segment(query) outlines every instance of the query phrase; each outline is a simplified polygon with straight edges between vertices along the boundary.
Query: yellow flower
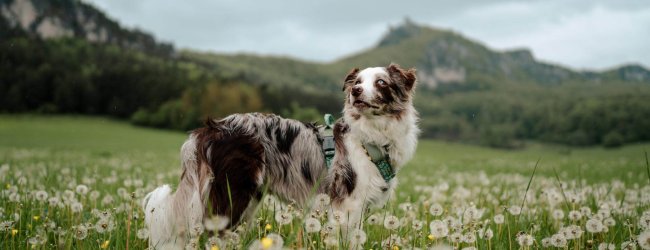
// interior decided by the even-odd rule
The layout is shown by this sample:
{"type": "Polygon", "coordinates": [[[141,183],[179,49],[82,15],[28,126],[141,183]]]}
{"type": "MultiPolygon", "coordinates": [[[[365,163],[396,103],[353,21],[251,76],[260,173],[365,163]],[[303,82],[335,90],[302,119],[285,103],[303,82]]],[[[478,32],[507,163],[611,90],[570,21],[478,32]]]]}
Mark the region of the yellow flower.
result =
{"type": "Polygon", "coordinates": [[[219,250],[218,246],[211,246],[210,250],[219,250]]]}
{"type": "Polygon", "coordinates": [[[103,242],[100,247],[102,249],[107,249],[109,245],[109,240],[107,240],[103,242]]]}
{"type": "Polygon", "coordinates": [[[33,215],[33,220],[38,221],[40,218],[40,216],[36,215],[34,217],[33,215]]]}
{"type": "Polygon", "coordinates": [[[7,183],[6,185],[6,189],[10,189],[11,188],[11,184],[7,183]]]}
{"type": "Polygon", "coordinates": [[[12,229],[11,232],[12,236],[15,236],[18,232],[18,230],[16,229],[12,229]]]}
{"type": "Polygon", "coordinates": [[[266,224],[265,229],[266,230],[268,231],[272,229],[272,228],[271,224],[266,224]]]}
{"type": "Polygon", "coordinates": [[[392,247],[392,250],[399,250],[399,247],[395,245],[395,246],[392,247]]]}
{"type": "MultiPolygon", "coordinates": [[[[261,242],[263,249],[268,249],[272,246],[273,242],[274,241],[270,238],[265,237],[263,238],[262,238],[261,242]]],[[[268,224],[267,225],[268,227],[268,224]]]]}
{"type": "Polygon", "coordinates": [[[430,240],[434,240],[436,238],[431,234],[430,234],[426,237],[430,240]]]}

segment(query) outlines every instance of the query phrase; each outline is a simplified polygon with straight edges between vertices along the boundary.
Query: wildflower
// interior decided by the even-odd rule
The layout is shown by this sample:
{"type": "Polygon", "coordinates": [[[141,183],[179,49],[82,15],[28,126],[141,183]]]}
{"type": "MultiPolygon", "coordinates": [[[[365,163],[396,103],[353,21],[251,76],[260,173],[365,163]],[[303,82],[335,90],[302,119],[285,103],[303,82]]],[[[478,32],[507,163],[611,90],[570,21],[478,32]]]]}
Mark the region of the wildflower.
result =
{"type": "Polygon", "coordinates": [[[87,228],[83,225],[78,225],[74,227],[73,226],[74,233],[74,237],[79,240],[82,240],[86,238],[88,234],[88,232],[87,228]]]}
{"type": "Polygon", "coordinates": [[[443,208],[440,204],[436,203],[433,203],[429,209],[429,212],[434,216],[439,216],[443,214],[443,208]]]}
{"type": "Polygon", "coordinates": [[[476,241],[476,237],[474,232],[467,232],[462,236],[462,240],[463,242],[471,244],[475,242],[476,241]]]}
{"type": "Polygon", "coordinates": [[[564,212],[561,210],[557,209],[553,211],[552,216],[554,219],[558,220],[562,220],[564,217],[564,212]]]}
{"type": "Polygon", "coordinates": [[[495,215],[493,219],[496,224],[503,224],[505,220],[505,218],[503,214],[499,214],[495,215]]]}
{"type": "Polygon", "coordinates": [[[9,231],[11,229],[14,222],[12,221],[4,221],[0,223],[0,231],[9,231]]]}
{"type": "Polygon", "coordinates": [[[591,233],[597,233],[603,231],[603,226],[601,221],[596,219],[589,219],[586,224],[586,230],[591,233]]]}
{"type": "Polygon", "coordinates": [[[321,193],[317,195],[316,194],[315,200],[314,207],[320,208],[324,208],[329,205],[331,200],[329,196],[329,195],[321,193]]]}
{"type": "Polygon", "coordinates": [[[561,234],[554,234],[551,238],[551,242],[552,246],[562,248],[566,246],[567,245],[567,241],[565,237],[561,234]]]}
{"type": "Polygon", "coordinates": [[[638,235],[637,240],[638,243],[641,248],[646,250],[650,250],[650,230],[647,230],[638,235]]]}
{"type": "Polygon", "coordinates": [[[48,200],[48,202],[49,206],[54,207],[60,206],[61,205],[61,201],[60,201],[59,197],[50,197],[48,200]]]}
{"type": "Polygon", "coordinates": [[[148,238],[149,234],[149,230],[146,228],[142,228],[138,230],[136,235],[138,239],[140,239],[144,240],[148,238]]]}
{"type": "Polygon", "coordinates": [[[612,227],[616,225],[616,221],[613,218],[609,217],[610,218],[606,218],[603,222],[604,225],[608,227],[612,227]]]}
{"type": "Polygon", "coordinates": [[[32,245],[41,245],[46,243],[47,239],[47,238],[43,236],[40,233],[36,235],[35,236],[28,239],[28,243],[32,245]]]}
{"type": "Polygon", "coordinates": [[[100,194],[100,192],[96,190],[94,190],[90,192],[89,196],[90,200],[94,201],[99,198],[100,194]]]}
{"type": "Polygon", "coordinates": [[[520,246],[524,247],[531,246],[534,242],[534,240],[532,236],[528,234],[524,233],[517,236],[517,241],[520,246]]]}
{"type": "Polygon", "coordinates": [[[521,212],[521,207],[514,205],[509,208],[508,207],[508,212],[513,215],[515,215],[515,216],[520,214],[521,212]]]}
{"type": "Polygon", "coordinates": [[[581,219],[582,217],[581,211],[573,210],[569,212],[568,217],[569,219],[573,221],[577,221],[581,219]]]}
{"type": "Polygon", "coordinates": [[[48,199],[48,193],[46,191],[40,190],[34,194],[34,198],[38,201],[42,202],[48,199]]]}
{"type": "Polygon", "coordinates": [[[346,215],[346,214],[341,211],[335,210],[332,214],[329,221],[335,225],[342,225],[346,223],[347,216],[346,215]]]}
{"type": "Polygon", "coordinates": [[[592,212],[590,208],[585,206],[584,206],[580,208],[580,212],[585,216],[590,217],[592,212]]]}
{"type": "Polygon", "coordinates": [[[194,250],[198,249],[199,243],[199,239],[195,237],[192,237],[188,242],[185,247],[186,250],[194,250]]]}
{"type": "Polygon", "coordinates": [[[622,243],[621,244],[621,250],[636,250],[636,245],[637,245],[635,241],[633,240],[629,240],[631,241],[625,241],[622,243]]]}
{"type": "Polygon", "coordinates": [[[319,232],[321,228],[321,224],[320,221],[314,218],[309,218],[305,220],[305,229],[307,233],[312,233],[319,232]]]}
{"type": "Polygon", "coordinates": [[[449,241],[453,243],[458,243],[462,241],[463,240],[463,236],[459,233],[457,232],[455,232],[449,235],[449,241]]]}
{"type": "Polygon", "coordinates": [[[566,228],[566,234],[568,235],[564,236],[568,239],[576,239],[580,238],[583,232],[583,231],[580,226],[575,225],[571,225],[567,227],[566,228]]]}
{"type": "Polygon", "coordinates": [[[111,211],[110,210],[106,210],[102,211],[95,209],[93,209],[92,212],[95,216],[101,220],[102,219],[111,219],[112,215],[111,211]]]}
{"type": "Polygon", "coordinates": [[[599,244],[597,249],[600,250],[615,250],[615,245],[610,243],[601,243],[599,244]]]}
{"type": "Polygon", "coordinates": [[[80,184],[82,185],[78,185],[75,189],[76,193],[83,196],[84,195],[86,195],[88,193],[89,189],[86,185],[80,184]]]}
{"type": "Polygon", "coordinates": [[[447,226],[446,223],[443,222],[439,220],[435,220],[430,223],[430,229],[431,235],[436,238],[441,238],[447,236],[447,235],[449,231],[447,226]]]}
{"type": "Polygon", "coordinates": [[[197,238],[204,232],[204,228],[202,224],[195,224],[195,225],[191,227],[190,231],[190,235],[195,238],[197,238]]]}
{"type": "Polygon", "coordinates": [[[114,223],[112,220],[108,219],[101,219],[94,225],[95,231],[97,231],[99,233],[103,233],[112,231],[114,227],[114,223]]]}
{"type": "Polygon", "coordinates": [[[363,245],[366,241],[367,239],[366,234],[363,230],[359,229],[356,229],[351,233],[350,238],[350,243],[353,245],[363,245]]]}
{"type": "Polygon", "coordinates": [[[16,229],[12,229],[11,232],[12,237],[16,235],[18,232],[18,230],[16,229]]]}
{"type": "Polygon", "coordinates": [[[82,204],[78,202],[73,202],[75,203],[72,203],[71,207],[71,211],[74,213],[78,213],[82,211],[83,207],[83,205],[82,204]]]}
{"type": "Polygon", "coordinates": [[[493,239],[494,234],[492,229],[489,228],[487,229],[481,234],[479,235],[488,240],[490,240],[492,237],[493,239]]]}
{"type": "Polygon", "coordinates": [[[323,241],[324,244],[329,247],[334,247],[338,246],[339,242],[339,240],[333,235],[327,235],[323,241]]]}
{"type": "Polygon", "coordinates": [[[379,215],[377,214],[371,214],[367,219],[368,224],[372,225],[376,225],[380,224],[381,219],[379,215]]]}
{"type": "Polygon", "coordinates": [[[35,215],[32,217],[34,221],[38,221],[40,218],[40,216],[36,215],[35,215]]]}
{"type": "Polygon", "coordinates": [[[204,222],[204,226],[206,230],[214,232],[219,231],[223,229],[228,225],[229,221],[230,220],[226,217],[216,215],[218,216],[213,216],[208,219],[207,218],[204,222]]]}
{"type": "Polygon", "coordinates": [[[644,213],[639,220],[638,224],[639,226],[640,227],[646,230],[650,229],[650,214],[646,213],[644,213]]]}
{"type": "Polygon", "coordinates": [[[541,242],[542,246],[542,247],[547,248],[551,247],[553,245],[552,243],[552,239],[550,238],[543,238],[541,242]]]}
{"type": "Polygon", "coordinates": [[[391,216],[387,216],[384,220],[384,226],[386,229],[393,230],[399,228],[400,224],[400,222],[398,218],[396,216],[390,215],[391,216]]]}
{"type": "Polygon", "coordinates": [[[272,228],[271,224],[268,224],[268,222],[265,226],[265,230],[268,231],[272,229],[272,228]]]}
{"type": "Polygon", "coordinates": [[[407,203],[402,203],[398,205],[398,208],[406,212],[413,211],[414,209],[413,205],[411,203],[405,202],[407,203]]]}
{"type": "Polygon", "coordinates": [[[418,231],[420,231],[424,225],[424,222],[419,220],[414,220],[411,225],[413,230],[418,231]]]}

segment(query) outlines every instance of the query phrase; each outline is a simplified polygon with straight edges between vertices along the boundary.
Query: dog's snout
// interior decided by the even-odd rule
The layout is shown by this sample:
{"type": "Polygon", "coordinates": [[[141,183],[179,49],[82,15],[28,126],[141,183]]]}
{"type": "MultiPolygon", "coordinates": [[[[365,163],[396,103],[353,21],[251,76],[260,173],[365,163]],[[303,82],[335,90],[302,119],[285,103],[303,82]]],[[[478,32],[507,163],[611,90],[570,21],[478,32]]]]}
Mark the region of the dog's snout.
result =
{"type": "Polygon", "coordinates": [[[354,86],[352,89],[352,94],[354,97],[358,97],[363,91],[363,88],[360,86],[354,86]]]}

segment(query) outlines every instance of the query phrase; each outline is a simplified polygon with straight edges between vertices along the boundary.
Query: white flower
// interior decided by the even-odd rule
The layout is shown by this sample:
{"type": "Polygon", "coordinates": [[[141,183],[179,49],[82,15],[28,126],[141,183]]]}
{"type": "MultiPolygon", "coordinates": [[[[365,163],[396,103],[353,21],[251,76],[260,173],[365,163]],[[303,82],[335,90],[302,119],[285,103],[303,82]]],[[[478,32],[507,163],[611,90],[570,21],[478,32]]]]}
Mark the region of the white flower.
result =
{"type": "Polygon", "coordinates": [[[402,210],[403,211],[407,212],[412,211],[414,210],[414,206],[410,203],[406,202],[404,203],[402,203],[398,205],[398,208],[402,210]]]}
{"type": "Polygon", "coordinates": [[[42,202],[48,199],[48,193],[46,191],[40,190],[34,194],[35,199],[38,201],[42,202]]]}
{"type": "Polygon", "coordinates": [[[137,237],[138,238],[143,240],[148,238],[149,236],[149,232],[147,228],[142,228],[138,230],[136,235],[137,237]]]}
{"type": "Polygon", "coordinates": [[[80,184],[82,185],[78,185],[75,190],[77,194],[84,195],[88,193],[89,189],[86,185],[80,184]]]}
{"type": "Polygon", "coordinates": [[[455,232],[449,235],[449,241],[453,243],[458,243],[462,241],[463,240],[463,236],[459,233],[457,232],[455,232]]]}
{"type": "Polygon", "coordinates": [[[78,202],[73,202],[75,203],[72,203],[71,207],[71,211],[74,213],[78,213],[82,211],[83,210],[83,206],[82,204],[78,202]]]}
{"type": "Polygon", "coordinates": [[[114,223],[112,220],[108,219],[100,219],[94,226],[95,230],[99,233],[103,233],[112,231],[114,227],[114,223]]]}
{"type": "Polygon", "coordinates": [[[621,243],[621,250],[636,250],[636,242],[632,241],[623,241],[625,242],[621,243]]]}
{"type": "Polygon", "coordinates": [[[355,229],[350,235],[350,243],[355,246],[359,245],[363,245],[366,242],[367,238],[366,234],[363,230],[359,229],[355,229]]]}
{"type": "Polygon", "coordinates": [[[380,215],[376,214],[371,214],[367,219],[368,224],[373,225],[377,225],[381,223],[381,219],[380,215]]]}
{"type": "Polygon", "coordinates": [[[341,211],[337,210],[333,211],[330,217],[330,222],[335,225],[342,225],[346,223],[347,221],[347,217],[345,213],[341,211]]]}
{"type": "Polygon", "coordinates": [[[550,238],[543,238],[541,242],[542,246],[545,248],[551,247],[552,245],[552,239],[550,238]]]}
{"type": "Polygon", "coordinates": [[[5,231],[9,231],[11,230],[14,223],[13,221],[2,221],[0,224],[0,232],[5,231]]]}
{"type": "Polygon", "coordinates": [[[498,214],[494,216],[494,219],[493,219],[496,224],[503,224],[505,220],[505,218],[503,214],[498,214]]]}
{"type": "Polygon", "coordinates": [[[570,211],[568,216],[570,220],[575,221],[577,221],[581,219],[582,218],[582,214],[581,212],[576,210],[571,210],[573,211],[570,211]]]}
{"type": "Polygon", "coordinates": [[[650,250],[650,230],[647,230],[638,235],[637,240],[638,243],[641,248],[645,250],[650,250]]]}
{"type": "Polygon", "coordinates": [[[474,232],[471,231],[466,233],[461,237],[463,237],[462,240],[463,242],[468,243],[470,244],[475,242],[476,241],[476,237],[474,232]]]}
{"type": "Polygon", "coordinates": [[[285,225],[290,224],[293,219],[293,215],[291,212],[285,211],[277,211],[275,214],[275,218],[276,222],[281,225],[285,225]]]}
{"type": "Polygon", "coordinates": [[[521,212],[521,207],[514,205],[512,205],[509,209],[508,207],[508,212],[513,215],[515,215],[515,216],[520,214],[521,212]]]}
{"type": "Polygon", "coordinates": [[[552,246],[562,248],[566,246],[567,245],[567,241],[563,234],[556,234],[551,237],[551,242],[552,246]]]}
{"type": "Polygon", "coordinates": [[[644,213],[639,220],[638,225],[642,228],[646,230],[650,229],[650,213],[644,213]]]}
{"type": "Polygon", "coordinates": [[[436,203],[435,203],[430,206],[429,211],[433,216],[439,216],[443,214],[443,208],[440,204],[436,203]]]}
{"type": "Polygon", "coordinates": [[[589,219],[586,224],[586,230],[591,233],[598,233],[602,231],[603,231],[603,227],[604,227],[601,221],[596,219],[589,219]]]}
{"type": "Polygon", "coordinates": [[[73,226],[74,237],[78,240],[82,240],[86,238],[88,234],[88,229],[82,224],[83,225],[78,225],[74,227],[73,226]]]}
{"type": "Polygon", "coordinates": [[[412,220],[412,225],[411,225],[413,230],[418,231],[419,231],[423,228],[424,224],[424,222],[419,220],[414,220],[413,222],[412,220]]]}
{"type": "Polygon", "coordinates": [[[324,208],[329,205],[331,200],[328,194],[321,193],[317,195],[316,196],[314,200],[314,207],[319,208],[324,208]]]}
{"type": "Polygon", "coordinates": [[[571,225],[565,228],[565,237],[568,239],[576,239],[580,238],[583,232],[583,231],[580,226],[575,225],[571,225]]]}
{"type": "Polygon", "coordinates": [[[562,220],[564,217],[564,212],[561,210],[557,209],[553,211],[552,216],[554,219],[558,220],[562,220]]]}
{"type": "Polygon", "coordinates": [[[227,227],[229,220],[230,219],[224,216],[214,215],[216,216],[212,216],[204,221],[204,225],[205,229],[209,231],[216,232],[220,231],[227,227]]]}
{"type": "Polygon", "coordinates": [[[482,236],[482,238],[484,238],[488,240],[491,240],[489,239],[493,238],[494,234],[492,229],[491,228],[487,228],[480,236],[482,236]]]}
{"type": "Polygon", "coordinates": [[[400,224],[400,223],[399,219],[396,216],[390,215],[384,219],[384,226],[386,229],[393,230],[399,228],[400,224]]]}
{"type": "Polygon", "coordinates": [[[612,227],[616,225],[616,221],[613,218],[609,217],[610,218],[606,218],[603,222],[604,225],[608,227],[612,227]]]}
{"type": "Polygon", "coordinates": [[[445,222],[439,220],[435,220],[430,223],[429,228],[430,226],[430,233],[436,238],[441,238],[447,236],[449,232],[447,225],[445,222]]]}
{"type": "Polygon", "coordinates": [[[517,236],[517,241],[519,245],[523,247],[530,246],[534,243],[534,239],[531,235],[527,234],[523,233],[525,234],[519,234],[521,235],[517,236]]]}
{"type": "Polygon", "coordinates": [[[305,220],[305,228],[306,232],[311,233],[319,232],[321,229],[321,225],[320,221],[314,218],[309,218],[305,220]]]}
{"type": "Polygon", "coordinates": [[[40,234],[35,235],[35,236],[28,239],[28,243],[32,245],[41,245],[46,243],[48,239],[40,234]]]}
{"type": "Polygon", "coordinates": [[[598,250],[615,250],[615,245],[610,243],[600,243],[598,246],[598,250]]]}

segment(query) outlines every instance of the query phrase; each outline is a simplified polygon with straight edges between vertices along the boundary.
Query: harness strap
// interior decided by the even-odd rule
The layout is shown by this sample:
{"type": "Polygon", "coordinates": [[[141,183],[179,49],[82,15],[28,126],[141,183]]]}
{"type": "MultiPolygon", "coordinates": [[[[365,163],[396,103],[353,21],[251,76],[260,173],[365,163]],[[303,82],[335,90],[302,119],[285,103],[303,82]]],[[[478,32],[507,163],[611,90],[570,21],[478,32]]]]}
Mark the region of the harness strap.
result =
{"type": "Polygon", "coordinates": [[[333,160],[335,153],[335,145],[333,133],[334,117],[330,114],[325,114],[324,118],[325,122],[325,125],[323,129],[320,133],[323,140],[322,148],[324,155],[325,160],[327,168],[331,168],[333,160]]]}
{"type": "MultiPolygon", "coordinates": [[[[388,183],[391,179],[395,177],[395,173],[390,163],[390,158],[388,154],[384,154],[378,146],[374,144],[364,143],[362,145],[366,152],[369,158],[374,164],[377,168],[383,179],[388,183]]],[[[388,144],[383,147],[386,152],[388,151],[388,144]]]]}

